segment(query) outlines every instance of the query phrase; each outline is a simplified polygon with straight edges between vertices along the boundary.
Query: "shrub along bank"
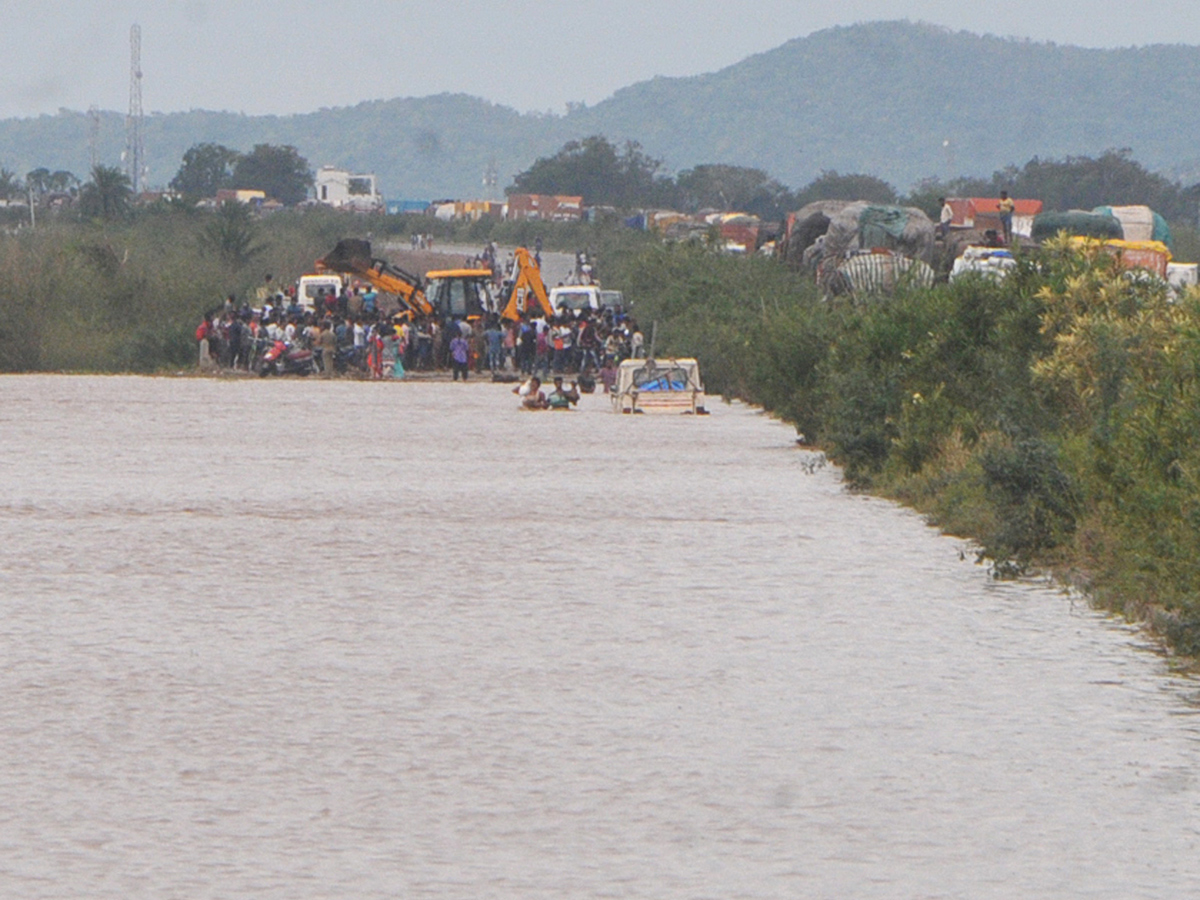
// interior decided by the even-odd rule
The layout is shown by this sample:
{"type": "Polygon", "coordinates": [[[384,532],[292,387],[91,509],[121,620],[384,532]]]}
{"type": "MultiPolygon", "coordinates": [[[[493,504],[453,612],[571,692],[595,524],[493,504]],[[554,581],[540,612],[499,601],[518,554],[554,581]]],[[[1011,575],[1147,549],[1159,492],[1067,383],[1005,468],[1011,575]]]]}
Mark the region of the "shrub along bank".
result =
{"type": "Polygon", "coordinates": [[[946,531],[976,539],[998,576],[1044,565],[1085,586],[1100,605],[1150,623],[1180,655],[1200,656],[1200,294],[1174,302],[1163,287],[1129,278],[1107,254],[1080,252],[1064,242],[1053,242],[1025,258],[1003,284],[975,278],[877,300],[822,299],[811,281],[784,271],[770,260],[721,257],[688,247],[654,247],[621,260],[618,285],[634,298],[643,327],[656,320],[661,350],[699,355],[708,389],[761,404],[789,422],[843,466],[850,482],[913,505],[946,531]]]}

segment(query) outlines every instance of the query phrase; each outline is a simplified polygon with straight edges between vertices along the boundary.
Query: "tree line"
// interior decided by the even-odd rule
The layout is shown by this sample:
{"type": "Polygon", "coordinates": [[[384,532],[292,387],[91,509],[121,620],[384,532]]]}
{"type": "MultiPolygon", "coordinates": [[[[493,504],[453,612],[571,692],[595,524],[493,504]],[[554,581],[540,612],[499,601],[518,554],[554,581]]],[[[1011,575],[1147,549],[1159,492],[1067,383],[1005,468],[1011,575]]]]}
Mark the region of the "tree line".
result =
{"type": "MultiPolygon", "coordinates": [[[[193,146],[185,154],[170,187],[185,203],[215,197],[222,189],[256,189],[287,205],[294,205],[306,199],[314,179],[309,163],[294,147],[259,144],[246,154],[215,143],[201,143],[193,146]]],[[[93,167],[86,183],[70,172],[36,168],[22,177],[7,168],[0,168],[0,202],[25,201],[44,207],[60,198],[70,201],[84,218],[118,219],[129,213],[133,199],[132,184],[127,174],[117,167],[100,164],[93,167]]]]}
{"type": "MultiPolygon", "coordinates": [[[[88,182],[83,182],[70,171],[51,172],[44,168],[37,168],[28,173],[23,180],[8,168],[0,168],[0,199],[10,206],[13,201],[26,201],[35,208],[48,206],[56,200],[65,198],[85,218],[113,220],[124,216],[129,210],[133,192],[129,177],[117,167],[98,165],[92,168],[88,182]]],[[[10,209],[8,219],[26,215],[23,211],[10,209]]]]}
{"type": "Polygon", "coordinates": [[[1185,186],[1148,170],[1133,158],[1130,149],[1112,149],[1097,157],[1073,156],[1058,160],[1035,157],[1021,167],[1010,165],[986,178],[965,176],[948,180],[930,179],[917,183],[904,195],[885,180],[866,174],[842,174],[830,169],[802,188],[791,189],[760,169],[720,164],[699,165],[670,176],[663,169],[663,162],[646,154],[637,142],[629,141],[619,148],[601,134],[566,143],[554,156],[540,158],[515,178],[507,193],[538,193],[582,196],[586,205],[612,206],[620,209],[669,208],[692,213],[704,209],[747,212],[772,221],[813,201],[841,199],[916,206],[936,217],[941,196],[997,196],[1002,189],[1016,197],[1041,199],[1048,210],[1091,209],[1101,205],[1148,205],[1169,220],[1195,226],[1200,205],[1200,184],[1185,186]]]}

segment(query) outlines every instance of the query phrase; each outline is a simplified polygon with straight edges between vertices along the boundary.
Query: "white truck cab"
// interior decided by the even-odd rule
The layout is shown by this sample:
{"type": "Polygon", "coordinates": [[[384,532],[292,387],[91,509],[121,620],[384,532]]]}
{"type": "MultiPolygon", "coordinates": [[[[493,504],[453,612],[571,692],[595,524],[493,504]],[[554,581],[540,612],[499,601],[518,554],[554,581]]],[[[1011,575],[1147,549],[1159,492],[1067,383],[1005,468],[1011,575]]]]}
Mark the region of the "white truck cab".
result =
{"type": "Polygon", "coordinates": [[[549,294],[549,305],[558,314],[565,312],[578,317],[583,310],[595,312],[603,308],[601,293],[598,287],[594,285],[573,285],[552,288],[549,294]]]}
{"type": "Polygon", "coordinates": [[[312,311],[316,308],[318,296],[331,293],[337,295],[342,289],[345,283],[340,275],[329,273],[301,275],[297,283],[297,299],[301,307],[306,311],[312,311]]]}

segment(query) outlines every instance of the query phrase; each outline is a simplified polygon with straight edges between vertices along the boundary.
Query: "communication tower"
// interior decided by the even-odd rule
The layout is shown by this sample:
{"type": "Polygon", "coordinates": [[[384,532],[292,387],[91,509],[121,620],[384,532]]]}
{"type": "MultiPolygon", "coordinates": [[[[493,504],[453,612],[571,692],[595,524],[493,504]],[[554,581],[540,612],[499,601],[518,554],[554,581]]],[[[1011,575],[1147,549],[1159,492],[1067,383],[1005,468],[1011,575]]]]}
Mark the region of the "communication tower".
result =
{"type": "Polygon", "coordinates": [[[142,192],[145,172],[144,155],[142,91],[141,83],[142,77],[140,58],[141,32],[139,25],[133,24],[130,31],[131,58],[129,111],[126,121],[126,151],[125,155],[126,169],[134,195],[142,192]]]}
{"type": "Polygon", "coordinates": [[[498,172],[494,156],[489,161],[483,175],[482,183],[485,190],[486,199],[491,199],[495,196],[495,191],[498,180],[498,172]]]}

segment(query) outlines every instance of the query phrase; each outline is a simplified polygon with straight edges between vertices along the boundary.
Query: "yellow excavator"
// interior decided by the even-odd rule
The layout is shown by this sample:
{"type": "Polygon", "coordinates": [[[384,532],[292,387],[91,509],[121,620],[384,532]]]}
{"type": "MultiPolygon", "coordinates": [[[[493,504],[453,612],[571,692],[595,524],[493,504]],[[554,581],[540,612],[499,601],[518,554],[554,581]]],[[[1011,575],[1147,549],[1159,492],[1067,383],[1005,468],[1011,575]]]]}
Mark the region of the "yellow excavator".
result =
{"type": "Polygon", "coordinates": [[[495,311],[492,289],[492,269],[459,268],[443,270],[431,270],[426,273],[425,295],[427,299],[443,318],[464,319],[468,321],[475,321],[495,311]]]}
{"type": "MultiPolygon", "coordinates": [[[[396,296],[408,317],[437,315],[441,317],[474,319],[495,310],[489,285],[491,272],[485,269],[452,269],[427,272],[428,281],[378,257],[372,255],[370,242],[359,239],[341,239],[329,254],[316,262],[317,272],[332,271],[362,279],[380,291],[396,296]]],[[[538,311],[548,316],[554,315],[538,266],[526,248],[520,247],[515,250],[511,281],[499,311],[503,318],[516,321],[528,312],[538,311]]]]}
{"type": "Polygon", "coordinates": [[[524,314],[533,310],[535,304],[545,316],[554,316],[554,311],[550,305],[545,286],[538,266],[525,247],[519,247],[515,250],[511,286],[501,316],[514,322],[520,320],[524,314]]]}
{"type": "Polygon", "coordinates": [[[423,281],[420,277],[384,260],[371,256],[371,246],[368,241],[356,239],[343,239],[338,242],[333,251],[316,263],[317,271],[333,271],[362,279],[380,291],[396,296],[409,316],[428,316],[436,311],[426,297],[423,281]]]}

